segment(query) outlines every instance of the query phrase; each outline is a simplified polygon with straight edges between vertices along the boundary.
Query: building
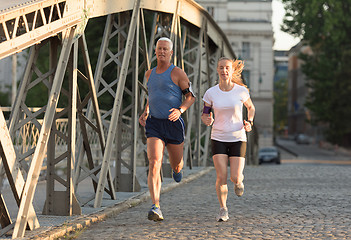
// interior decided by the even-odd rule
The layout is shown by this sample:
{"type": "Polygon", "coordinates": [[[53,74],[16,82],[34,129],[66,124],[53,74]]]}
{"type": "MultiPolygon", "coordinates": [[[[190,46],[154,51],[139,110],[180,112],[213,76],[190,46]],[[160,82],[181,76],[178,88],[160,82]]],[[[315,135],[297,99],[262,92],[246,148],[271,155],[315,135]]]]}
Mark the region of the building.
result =
{"type": "MultiPolygon", "coordinates": [[[[16,96],[16,88],[12,87],[14,83],[13,78],[16,78],[16,84],[19,84],[18,83],[23,76],[24,72],[23,73],[27,60],[28,51],[23,51],[22,52],[12,55],[0,60],[0,92],[3,93],[9,93],[8,95],[10,96],[9,103],[13,102],[16,96]],[[13,66],[16,70],[15,72],[13,68],[13,66]]],[[[0,107],[10,107],[8,106],[2,106],[3,103],[0,102],[0,107]]]]}
{"type": "Polygon", "coordinates": [[[11,57],[3,58],[5,59],[0,60],[0,91],[6,91],[10,90],[7,88],[11,88],[12,80],[12,55],[11,57]]]}
{"type": "Polygon", "coordinates": [[[303,44],[303,42],[300,42],[289,50],[288,77],[288,134],[294,136],[301,133],[305,134],[315,139],[320,138],[322,134],[321,126],[317,127],[314,127],[309,124],[309,120],[311,119],[311,113],[307,107],[306,109],[305,103],[309,93],[310,89],[306,85],[306,77],[303,73],[301,67],[303,65],[303,61],[298,57],[300,53],[308,54],[312,54],[311,48],[303,44]]]}
{"type": "Polygon", "coordinates": [[[274,75],[274,83],[273,87],[274,93],[274,128],[275,136],[283,136],[287,137],[288,133],[288,129],[287,125],[288,125],[287,115],[288,109],[287,109],[288,87],[287,89],[288,81],[288,51],[274,51],[274,68],[275,66],[274,75]]]}
{"type": "Polygon", "coordinates": [[[288,52],[286,51],[274,51],[274,69],[275,67],[274,76],[274,82],[278,81],[282,79],[283,79],[287,80],[288,76],[288,52]]]}
{"type": "Polygon", "coordinates": [[[243,73],[244,78],[250,90],[251,97],[256,108],[255,125],[259,133],[259,147],[261,147],[273,145],[273,89],[274,67],[273,38],[272,15],[272,0],[244,0],[240,1],[236,0],[198,0],[197,2],[205,8],[211,15],[227,36],[238,58],[245,61],[245,67],[243,73]]]}

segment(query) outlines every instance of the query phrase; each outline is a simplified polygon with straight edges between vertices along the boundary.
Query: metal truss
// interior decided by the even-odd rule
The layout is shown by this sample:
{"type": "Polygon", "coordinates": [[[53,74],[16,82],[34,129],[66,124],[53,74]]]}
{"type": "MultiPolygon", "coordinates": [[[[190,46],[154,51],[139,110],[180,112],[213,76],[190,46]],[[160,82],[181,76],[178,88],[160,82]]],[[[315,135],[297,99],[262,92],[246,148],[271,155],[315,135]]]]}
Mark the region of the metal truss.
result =
{"type": "MultiPolygon", "coordinates": [[[[146,103],[147,93],[145,71],[155,66],[156,61],[154,54],[156,41],[163,36],[171,38],[174,43],[173,63],[181,68],[187,73],[197,97],[195,104],[183,115],[187,126],[184,150],[184,161],[188,167],[207,165],[210,128],[201,124],[202,95],[213,84],[216,77],[216,64],[218,57],[225,55],[232,58],[236,58],[225,36],[212,19],[201,7],[191,0],[172,0],[166,5],[160,5],[151,0],[121,1],[120,6],[112,0],[105,4],[112,8],[89,8],[100,1],[88,0],[82,6],[80,1],[44,0],[41,6],[36,1],[23,7],[22,12],[16,8],[1,15],[0,49],[9,44],[8,50],[0,50],[0,58],[29,46],[31,47],[25,72],[18,91],[18,96],[12,110],[8,127],[7,140],[1,139],[1,168],[4,169],[19,207],[16,222],[12,222],[6,209],[6,201],[0,194],[0,223],[2,227],[1,234],[13,228],[13,237],[23,237],[26,227],[33,229],[39,226],[32,203],[37,183],[40,177],[46,180],[47,194],[43,214],[65,215],[80,214],[80,207],[94,200],[94,207],[101,207],[105,191],[112,199],[116,199],[116,191],[138,191],[140,188],[136,174],[137,161],[142,159],[147,166],[145,130],[138,124],[138,118],[146,103]],[[76,18],[80,8],[80,17],[89,11],[90,17],[107,16],[94,75],[91,68],[87,44],[84,33],[85,25],[84,20],[76,18]],[[36,86],[45,86],[48,103],[42,107],[33,108],[27,104],[27,94],[36,86]],[[91,197],[80,197],[79,186],[85,179],[91,180],[94,193],[91,197]],[[42,49],[49,48],[48,69],[42,69],[36,62],[42,49]],[[37,137],[20,134],[25,131],[37,132],[37,137]],[[79,55],[83,61],[84,70],[78,68],[79,55]],[[66,118],[66,128],[60,125],[61,118],[66,118]],[[39,34],[41,30],[51,28],[50,32],[39,34]],[[62,142],[63,149],[57,146],[58,141],[62,142]],[[148,19],[152,19],[152,26],[147,25],[148,19]],[[82,91],[83,85],[87,86],[88,91],[82,91]],[[21,143],[25,143],[21,149],[17,147],[21,143]],[[5,144],[13,147],[4,149],[5,144]],[[58,33],[58,36],[48,38],[58,33]],[[58,172],[63,169],[63,174],[58,172]]],[[[5,120],[0,119],[0,124],[6,126],[5,120]]]]}
{"type": "MultiPolygon", "coordinates": [[[[11,187],[14,198],[18,206],[22,197],[22,190],[25,183],[24,178],[20,170],[20,168],[16,163],[16,156],[15,152],[9,132],[7,128],[6,122],[2,111],[0,109],[0,137],[1,135],[0,144],[0,154],[5,171],[11,187]]],[[[2,229],[0,232],[0,236],[1,236],[8,231],[14,227],[4,200],[0,192],[0,222],[2,229]]],[[[28,213],[31,217],[28,222],[28,227],[32,230],[40,226],[35,212],[32,204],[30,204],[28,213]]]]}
{"type": "Polygon", "coordinates": [[[12,54],[20,51],[44,40],[51,36],[53,36],[72,26],[76,25],[82,21],[82,15],[81,11],[74,11],[74,9],[68,14],[64,11],[67,7],[66,0],[46,0],[42,1],[33,1],[29,4],[19,4],[13,7],[0,11],[1,16],[0,21],[0,58],[3,58],[12,54]]]}

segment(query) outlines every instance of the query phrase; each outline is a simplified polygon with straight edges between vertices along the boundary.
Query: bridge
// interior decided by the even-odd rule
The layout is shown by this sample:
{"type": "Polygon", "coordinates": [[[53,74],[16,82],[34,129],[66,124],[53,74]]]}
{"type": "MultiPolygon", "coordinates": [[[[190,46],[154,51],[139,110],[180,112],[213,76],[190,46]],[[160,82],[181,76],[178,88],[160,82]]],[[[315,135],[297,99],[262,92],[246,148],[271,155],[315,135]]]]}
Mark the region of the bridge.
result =
{"type": "MultiPolygon", "coordinates": [[[[28,58],[17,93],[16,100],[9,112],[9,118],[5,119],[3,110],[0,114],[1,138],[0,187],[6,179],[18,206],[17,219],[11,219],[3,194],[0,199],[0,236],[12,231],[12,238],[23,237],[26,231],[39,228],[38,218],[33,206],[33,199],[38,182],[44,180],[46,184],[46,196],[43,214],[69,216],[81,213],[81,206],[93,200],[95,208],[100,207],[104,193],[114,200],[121,191],[134,192],[140,188],[136,172],[137,163],[147,164],[146,141],[143,128],[138,124],[138,116],[146,103],[147,91],[144,73],[155,65],[154,49],[157,38],[168,36],[174,43],[173,63],[186,72],[198,97],[195,103],[184,116],[187,128],[184,149],[184,161],[187,167],[208,165],[208,152],[210,129],[201,123],[202,98],[204,91],[216,83],[216,61],[221,56],[236,57],[225,35],[208,13],[193,0],[135,0],[131,1],[109,0],[3,0],[0,5],[0,60],[22,51],[28,52],[28,58]],[[82,182],[88,180],[94,193],[89,199],[80,197],[77,190],[82,182]],[[32,106],[30,97],[34,92],[38,98],[45,99],[40,106],[32,106]],[[100,26],[101,36],[91,35],[90,26],[100,26]],[[97,46],[90,46],[92,37],[100,40],[97,46]],[[99,53],[90,52],[99,48],[99,53]]],[[[248,148],[248,159],[254,150],[248,148]]],[[[165,157],[164,169],[168,168],[165,157]]],[[[167,170],[162,173],[167,175],[167,170]]]]}

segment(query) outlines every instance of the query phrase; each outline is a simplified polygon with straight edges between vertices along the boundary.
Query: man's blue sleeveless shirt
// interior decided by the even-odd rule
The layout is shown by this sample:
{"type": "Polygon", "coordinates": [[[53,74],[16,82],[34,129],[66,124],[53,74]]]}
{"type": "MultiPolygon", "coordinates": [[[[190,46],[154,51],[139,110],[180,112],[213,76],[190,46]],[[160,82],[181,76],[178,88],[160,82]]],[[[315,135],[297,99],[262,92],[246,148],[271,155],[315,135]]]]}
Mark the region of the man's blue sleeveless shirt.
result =
{"type": "Polygon", "coordinates": [[[171,66],[164,72],[160,74],[156,74],[156,68],[157,67],[153,68],[147,83],[149,99],[149,114],[154,117],[161,119],[168,119],[168,115],[171,113],[168,111],[172,108],[177,108],[181,105],[182,101],[182,93],[181,88],[174,83],[171,78],[171,72],[175,66],[172,63],[171,66]]]}

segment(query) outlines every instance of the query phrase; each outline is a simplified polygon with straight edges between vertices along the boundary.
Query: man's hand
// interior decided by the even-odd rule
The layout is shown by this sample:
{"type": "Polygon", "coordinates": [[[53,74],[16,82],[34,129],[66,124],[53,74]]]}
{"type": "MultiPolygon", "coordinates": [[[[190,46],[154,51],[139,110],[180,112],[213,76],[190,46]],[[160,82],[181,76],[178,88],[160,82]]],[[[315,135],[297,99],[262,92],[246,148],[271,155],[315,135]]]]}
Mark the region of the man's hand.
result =
{"type": "Polygon", "coordinates": [[[181,113],[179,109],[177,108],[173,108],[169,110],[171,112],[168,117],[168,121],[169,120],[174,122],[178,120],[181,115],[181,113]]]}
{"type": "Polygon", "coordinates": [[[144,128],[146,124],[146,120],[148,116],[148,113],[144,111],[139,118],[139,122],[144,128]]]}

